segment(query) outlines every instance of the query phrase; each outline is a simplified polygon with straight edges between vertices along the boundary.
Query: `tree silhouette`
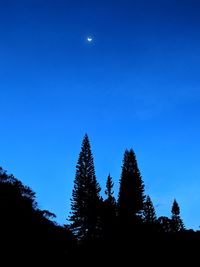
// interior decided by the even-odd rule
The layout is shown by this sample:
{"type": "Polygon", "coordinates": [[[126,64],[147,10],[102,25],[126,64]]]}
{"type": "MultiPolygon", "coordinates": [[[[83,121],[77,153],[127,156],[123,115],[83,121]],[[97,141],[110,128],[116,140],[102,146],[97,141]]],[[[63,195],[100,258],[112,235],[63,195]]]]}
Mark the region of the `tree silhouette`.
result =
{"type": "Polygon", "coordinates": [[[107,199],[106,200],[111,204],[115,204],[115,199],[113,195],[114,193],[113,188],[114,184],[112,180],[112,176],[111,178],[110,173],[107,178],[106,187],[105,194],[107,195],[107,199]]]}
{"type": "Polygon", "coordinates": [[[180,216],[180,209],[178,204],[175,198],[172,205],[171,214],[172,212],[171,221],[171,228],[173,232],[176,232],[184,230],[184,225],[182,220],[180,216]]]}
{"type": "Polygon", "coordinates": [[[152,224],[156,223],[157,217],[156,219],[156,214],[155,209],[151,200],[150,196],[148,194],[144,203],[144,222],[148,224],[152,224]]]}
{"type": "Polygon", "coordinates": [[[41,261],[45,261],[45,265],[50,263],[54,260],[59,261],[59,259],[63,259],[75,244],[75,240],[71,232],[67,229],[57,225],[49,219],[55,217],[55,215],[47,210],[40,210],[35,199],[35,192],[33,192],[31,188],[25,185],[19,180],[12,175],[8,175],[0,166],[0,213],[1,217],[0,224],[1,248],[1,260],[8,266],[12,266],[10,260],[14,259],[16,265],[23,263],[22,259],[26,257],[31,260],[31,264],[35,262],[36,266],[41,265],[41,261]]]}
{"type": "Polygon", "coordinates": [[[115,199],[113,195],[114,193],[113,188],[114,184],[112,180],[112,178],[109,173],[106,184],[106,188],[105,193],[107,197],[103,203],[103,213],[102,217],[103,225],[103,234],[106,238],[111,236],[113,232],[115,227],[116,215],[116,203],[115,199]]]}
{"type": "Polygon", "coordinates": [[[99,193],[100,191],[100,187],[96,180],[94,164],[89,139],[86,133],[84,137],[76,168],[76,173],[74,182],[74,186],[72,194],[71,205],[71,214],[70,218],[71,224],[71,228],[78,238],[82,240],[86,240],[95,238],[97,236],[99,228],[99,221],[100,199],[99,193]]]}
{"type": "Polygon", "coordinates": [[[118,200],[118,205],[120,220],[124,220],[126,221],[139,218],[141,217],[144,206],[144,198],[145,200],[144,191],[144,186],[140,172],[138,166],[135,154],[133,150],[134,149],[130,149],[125,151],[123,160],[122,171],[120,182],[120,186],[118,200]]]}
{"type": "Polygon", "coordinates": [[[174,258],[178,260],[188,257],[190,262],[198,257],[199,247],[195,245],[200,242],[200,231],[185,230],[183,222],[180,216],[180,208],[175,198],[171,210],[171,218],[161,216],[156,221],[156,213],[150,196],[144,196],[144,186],[133,150],[126,150],[124,154],[118,203],[115,201],[113,188],[114,184],[112,178],[109,173],[106,181],[105,200],[100,196],[100,187],[96,179],[93,158],[89,140],[87,135],[84,136],[76,168],[76,172],[71,202],[72,210],[70,217],[71,225],[60,226],[54,222],[55,215],[47,210],[40,210],[37,204],[34,191],[12,175],[8,175],[0,166],[0,214],[1,260],[6,262],[6,266],[11,266],[10,259],[20,264],[26,256],[35,266],[55,263],[59,266],[85,264],[95,263],[97,259],[100,265],[106,263],[114,265],[121,260],[127,265],[134,260],[134,255],[141,259],[144,264],[156,264],[154,254],[159,255],[164,259],[169,259],[170,264],[174,258]],[[75,233],[76,237],[71,233],[70,228],[75,233]]]}

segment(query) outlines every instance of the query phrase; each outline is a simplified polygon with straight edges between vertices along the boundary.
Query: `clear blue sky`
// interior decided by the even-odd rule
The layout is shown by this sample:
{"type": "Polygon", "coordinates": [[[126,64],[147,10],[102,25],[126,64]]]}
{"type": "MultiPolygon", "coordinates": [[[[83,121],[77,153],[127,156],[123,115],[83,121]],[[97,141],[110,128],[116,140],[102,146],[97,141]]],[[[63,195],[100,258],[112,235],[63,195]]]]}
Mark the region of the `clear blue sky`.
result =
{"type": "Polygon", "coordinates": [[[97,178],[104,192],[106,179],[109,171],[115,182],[115,191],[117,195],[124,149],[132,147],[135,151],[146,188],[146,193],[151,195],[158,214],[169,216],[174,196],[180,205],[182,217],[187,227],[197,229],[200,224],[200,153],[200,37],[200,4],[198,0],[164,0],[156,1],[144,0],[102,1],[20,0],[16,1],[0,0],[0,116],[1,120],[0,143],[0,165],[32,188],[36,193],[40,208],[56,212],[58,223],[64,223],[70,208],[70,200],[75,172],[75,168],[83,136],[87,132],[90,138],[95,162],[97,178]],[[88,35],[93,37],[93,42],[89,43],[85,40],[88,35]]]}

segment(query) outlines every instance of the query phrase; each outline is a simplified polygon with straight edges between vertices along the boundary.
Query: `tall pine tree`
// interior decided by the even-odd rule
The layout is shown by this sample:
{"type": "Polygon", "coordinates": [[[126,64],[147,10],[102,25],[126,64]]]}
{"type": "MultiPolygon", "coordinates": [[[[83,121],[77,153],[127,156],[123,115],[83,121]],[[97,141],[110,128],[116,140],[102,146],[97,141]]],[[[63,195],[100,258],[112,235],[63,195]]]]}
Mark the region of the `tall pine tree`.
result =
{"type": "Polygon", "coordinates": [[[171,219],[171,230],[174,232],[176,232],[184,230],[184,225],[182,220],[180,216],[180,209],[178,204],[176,200],[177,199],[174,199],[171,211],[172,214],[171,219]]]}
{"type": "Polygon", "coordinates": [[[138,166],[135,154],[133,150],[134,149],[130,149],[125,151],[124,156],[122,168],[122,172],[120,182],[120,187],[118,199],[118,207],[120,220],[131,221],[135,219],[140,218],[142,214],[144,206],[144,201],[145,197],[144,192],[144,186],[140,172],[138,166]]]}
{"type": "Polygon", "coordinates": [[[113,188],[114,184],[110,175],[109,173],[106,184],[106,188],[105,193],[107,197],[103,202],[102,209],[102,223],[103,237],[107,239],[110,239],[113,235],[115,231],[116,221],[116,203],[115,199],[113,195],[114,193],[113,188]]]}
{"type": "Polygon", "coordinates": [[[151,199],[150,196],[147,196],[145,201],[144,204],[144,222],[148,224],[152,224],[156,223],[157,217],[156,219],[156,215],[155,208],[154,207],[151,199]]]}
{"type": "Polygon", "coordinates": [[[93,239],[98,235],[99,227],[99,214],[100,198],[99,193],[100,191],[100,187],[96,179],[93,158],[90,145],[89,139],[86,133],[83,140],[81,150],[76,167],[76,173],[74,182],[74,186],[72,194],[71,205],[71,214],[70,218],[71,224],[71,228],[80,240],[84,240],[93,239]]]}
{"type": "Polygon", "coordinates": [[[114,204],[115,203],[115,199],[113,195],[114,193],[113,189],[114,183],[113,184],[112,177],[111,178],[110,173],[107,178],[106,187],[105,194],[107,195],[107,199],[106,199],[110,204],[114,204]]]}

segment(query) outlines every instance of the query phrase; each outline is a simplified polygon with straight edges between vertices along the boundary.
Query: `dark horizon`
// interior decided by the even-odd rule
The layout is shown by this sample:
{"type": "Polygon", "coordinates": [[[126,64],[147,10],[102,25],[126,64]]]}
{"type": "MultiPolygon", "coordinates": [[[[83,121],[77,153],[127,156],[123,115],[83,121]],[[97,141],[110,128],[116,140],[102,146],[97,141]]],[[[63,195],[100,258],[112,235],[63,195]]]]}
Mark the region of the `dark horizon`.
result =
{"type": "Polygon", "coordinates": [[[123,262],[123,264],[130,263],[144,263],[150,266],[157,261],[161,265],[164,258],[168,262],[179,262],[188,260],[196,263],[198,256],[198,247],[200,235],[200,231],[196,231],[186,228],[182,219],[180,206],[176,199],[173,200],[170,217],[163,216],[157,217],[155,208],[150,196],[145,194],[145,186],[138,166],[135,152],[131,149],[124,152],[118,199],[114,198],[113,184],[112,176],[108,175],[106,184],[104,200],[100,195],[101,188],[96,178],[93,156],[88,135],[84,135],[76,167],[76,171],[71,200],[71,210],[69,223],[61,227],[54,221],[55,216],[51,211],[41,209],[38,204],[35,193],[27,186],[13,176],[8,174],[0,167],[0,211],[1,217],[0,226],[2,246],[1,251],[1,260],[10,266],[14,258],[15,263],[23,263],[26,258],[35,266],[57,262],[56,266],[61,266],[65,263],[87,265],[96,261],[101,264],[123,262]],[[159,260],[154,256],[159,255],[159,260]]]}

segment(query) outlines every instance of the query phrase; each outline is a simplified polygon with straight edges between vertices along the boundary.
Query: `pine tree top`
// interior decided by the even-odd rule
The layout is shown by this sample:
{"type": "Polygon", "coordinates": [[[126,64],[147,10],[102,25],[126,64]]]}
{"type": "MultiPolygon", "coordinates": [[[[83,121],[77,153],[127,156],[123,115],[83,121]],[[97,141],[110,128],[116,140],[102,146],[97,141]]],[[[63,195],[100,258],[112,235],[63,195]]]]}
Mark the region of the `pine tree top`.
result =
{"type": "Polygon", "coordinates": [[[110,173],[107,178],[106,187],[105,193],[108,197],[108,198],[112,196],[114,192],[112,189],[113,189],[114,184],[112,180],[112,176],[111,178],[110,173]]]}
{"type": "Polygon", "coordinates": [[[120,181],[120,185],[118,197],[118,201],[119,211],[121,214],[123,213],[130,217],[131,216],[140,216],[142,212],[144,203],[145,196],[144,195],[144,185],[137,162],[135,154],[133,150],[133,149],[128,150],[126,149],[124,153],[123,163],[122,167],[122,171],[120,181]]]}
{"type": "Polygon", "coordinates": [[[174,199],[171,212],[172,212],[173,215],[179,215],[180,213],[180,209],[177,201],[175,200],[177,199],[174,199]]]}

